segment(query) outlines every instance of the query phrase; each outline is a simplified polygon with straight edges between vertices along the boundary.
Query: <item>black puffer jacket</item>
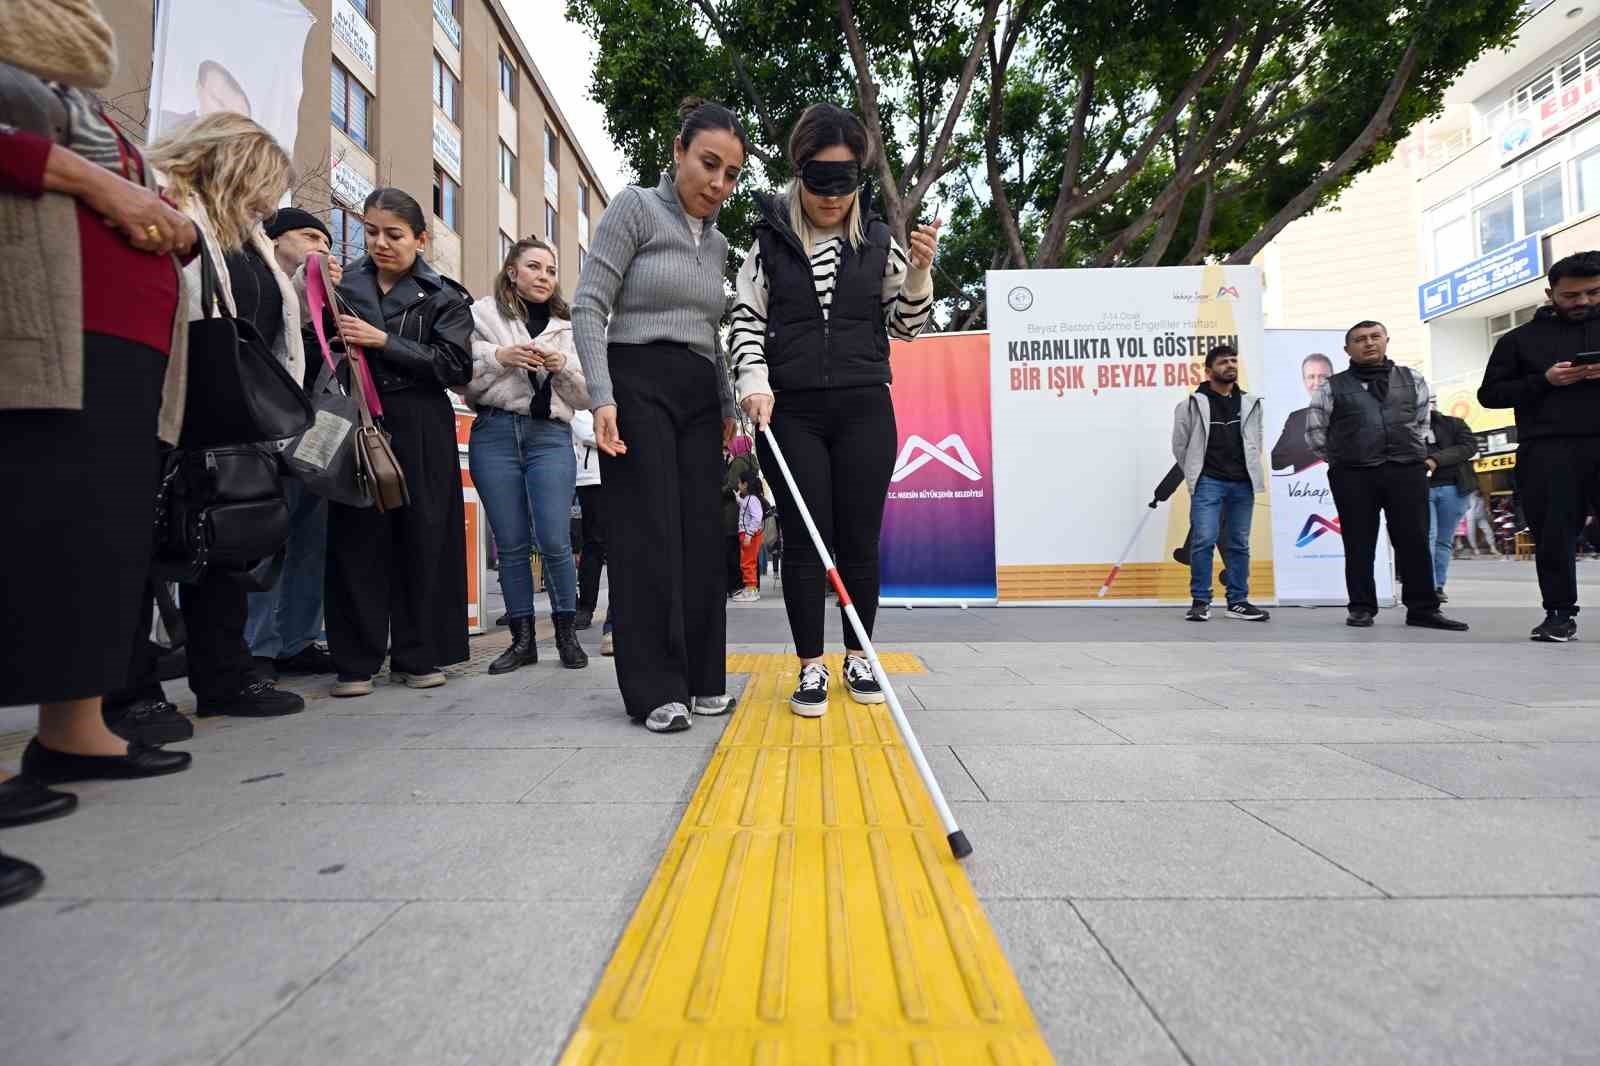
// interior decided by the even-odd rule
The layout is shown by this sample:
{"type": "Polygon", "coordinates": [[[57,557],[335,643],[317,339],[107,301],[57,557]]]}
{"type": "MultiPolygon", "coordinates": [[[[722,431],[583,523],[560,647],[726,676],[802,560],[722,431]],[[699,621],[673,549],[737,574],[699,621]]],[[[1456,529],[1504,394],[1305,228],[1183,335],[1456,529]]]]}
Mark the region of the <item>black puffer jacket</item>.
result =
{"type": "Polygon", "coordinates": [[[348,267],[338,289],[339,299],[356,315],[389,334],[384,348],[367,352],[377,387],[381,393],[417,388],[442,390],[467,384],[472,376],[471,338],[473,330],[470,293],[456,281],[440,274],[419,257],[410,273],[385,294],[379,289],[376,266],[369,256],[348,267]]]}
{"type": "Polygon", "coordinates": [[[1550,384],[1544,374],[1556,363],[1572,359],[1577,353],[1600,350],[1600,316],[1592,315],[1582,321],[1568,321],[1549,306],[1540,309],[1532,320],[1502,336],[1493,348],[1477,398],[1485,408],[1514,408],[1519,442],[1543,437],[1600,436],[1600,380],[1587,380],[1559,387],[1550,384]]]}

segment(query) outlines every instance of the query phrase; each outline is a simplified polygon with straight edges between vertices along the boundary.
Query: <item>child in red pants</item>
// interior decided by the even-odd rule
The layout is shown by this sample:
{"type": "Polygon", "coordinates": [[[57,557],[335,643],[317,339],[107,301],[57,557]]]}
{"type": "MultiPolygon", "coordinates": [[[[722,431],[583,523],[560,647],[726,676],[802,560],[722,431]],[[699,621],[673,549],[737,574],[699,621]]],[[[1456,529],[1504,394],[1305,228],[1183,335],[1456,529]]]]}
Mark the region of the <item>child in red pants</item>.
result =
{"type": "Polygon", "coordinates": [[[734,595],[730,602],[737,604],[757,603],[761,598],[759,592],[758,559],[763,539],[764,507],[759,476],[749,471],[741,477],[738,493],[740,509],[739,517],[740,557],[744,588],[734,595]]]}

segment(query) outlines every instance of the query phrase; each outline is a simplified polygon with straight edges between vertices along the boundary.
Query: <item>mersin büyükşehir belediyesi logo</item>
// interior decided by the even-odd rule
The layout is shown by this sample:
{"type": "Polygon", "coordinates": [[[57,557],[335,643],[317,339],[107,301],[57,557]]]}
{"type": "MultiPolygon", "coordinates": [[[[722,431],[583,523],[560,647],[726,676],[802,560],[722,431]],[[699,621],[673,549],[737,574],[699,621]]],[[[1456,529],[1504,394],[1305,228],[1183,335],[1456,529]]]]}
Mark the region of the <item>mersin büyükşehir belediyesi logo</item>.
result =
{"type": "Polygon", "coordinates": [[[1296,540],[1296,548],[1304,548],[1326,533],[1342,534],[1339,518],[1336,516],[1330,519],[1318,514],[1311,514],[1306,520],[1296,540]]]}
{"type": "Polygon", "coordinates": [[[918,435],[911,435],[897,458],[891,483],[899,483],[912,475],[930,462],[936,461],[953,470],[969,481],[979,481],[983,477],[971,452],[959,434],[950,434],[935,445],[918,435]]]}

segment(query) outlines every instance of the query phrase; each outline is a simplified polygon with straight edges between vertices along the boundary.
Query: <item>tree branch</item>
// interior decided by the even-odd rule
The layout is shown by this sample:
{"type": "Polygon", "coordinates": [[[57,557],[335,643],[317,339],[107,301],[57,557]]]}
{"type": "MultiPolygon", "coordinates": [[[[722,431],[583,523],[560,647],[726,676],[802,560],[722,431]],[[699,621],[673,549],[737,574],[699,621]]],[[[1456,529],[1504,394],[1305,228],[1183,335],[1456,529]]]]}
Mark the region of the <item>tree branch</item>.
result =
{"type": "Polygon", "coordinates": [[[992,203],[1012,260],[1019,265],[1027,265],[1027,258],[1017,220],[1011,208],[999,159],[999,142],[1002,125],[1003,97],[1005,73],[1004,57],[998,56],[991,39],[988,49],[991,78],[988,115],[985,131],[985,153],[992,203]]]}
{"type": "MultiPolygon", "coordinates": [[[[730,38],[725,25],[710,0],[695,0],[696,5],[704,14],[716,31],[719,39],[728,51],[738,79],[750,98],[758,119],[770,143],[781,146],[783,142],[781,131],[773,120],[766,103],[753,81],[741,52],[730,38]]],[[[762,153],[754,153],[765,162],[771,162],[770,156],[762,153]]]]}
{"type": "Polygon", "coordinates": [[[1195,236],[1190,248],[1182,260],[1181,265],[1195,265],[1202,262],[1209,249],[1210,235],[1214,222],[1217,199],[1214,182],[1208,179],[1204,186],[1204,198],[1195,236]]]}
{"type": "MultiPolygon", "coordinates": [[[[921,201],[938,177],[938,173],[963,111],[981,58],[990,44],[1001,0],[986,0],[984,14],[964,64],[957,88],[938,138],[909,197],[910,204],[914,207],[921,201]]],[[[848,4],[850,0],[841,0],[841,8],[848,4]]]]}
{"type": "Polygon", "coordinates": [[[873,79],[869,62],[854,14],[852,0],[839,0],[840,22],[856,74],[858,95],[879,175],[884,209],[893,231],[904,241],[906,237],[904,223],[904,200],[899,191],[899,186],[885,152],[881,113],[877,104],[878,87],[873,79]]]}
{"type": "Polygon", "coordinates": [[[1379,105],[1363,129],[1338,157],[1304,189],[1286,204],[1248,241],[1234,252],[1227,261],[1234,264],[1248,263],[1280,232],[1291,222],[1313,206],[1330,184],[1346,176],[1357,163],[1372,150],[1389,128],[1395,108],[1419,61],[1419,37],[1414,36],[1408,45],[1379,105]]]}

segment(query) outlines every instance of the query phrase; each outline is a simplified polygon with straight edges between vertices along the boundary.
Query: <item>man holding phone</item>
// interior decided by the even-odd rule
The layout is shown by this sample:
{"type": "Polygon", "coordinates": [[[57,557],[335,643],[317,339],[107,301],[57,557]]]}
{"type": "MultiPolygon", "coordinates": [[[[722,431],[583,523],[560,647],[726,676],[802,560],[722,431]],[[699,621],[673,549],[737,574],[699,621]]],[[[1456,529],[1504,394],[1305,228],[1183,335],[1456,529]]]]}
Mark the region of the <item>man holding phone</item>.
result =
{"type": "Polygon", "coordinates": [[[1562,643],[1575,637],[1577,612],[1576,545],[1590,507],[1600,505],[1600,250],[1570,254],[1549,267],[1547,293],[1550,305],[1540,308],[1532,320],[1502,336],[1493,349],[1477,398],[1485,408],[1514,408],[1518,434],[1517,479],[1527,520],[1537,542],[1536,565],[1546,617],[1530,634],[1535,641],[1562,643]]]}

